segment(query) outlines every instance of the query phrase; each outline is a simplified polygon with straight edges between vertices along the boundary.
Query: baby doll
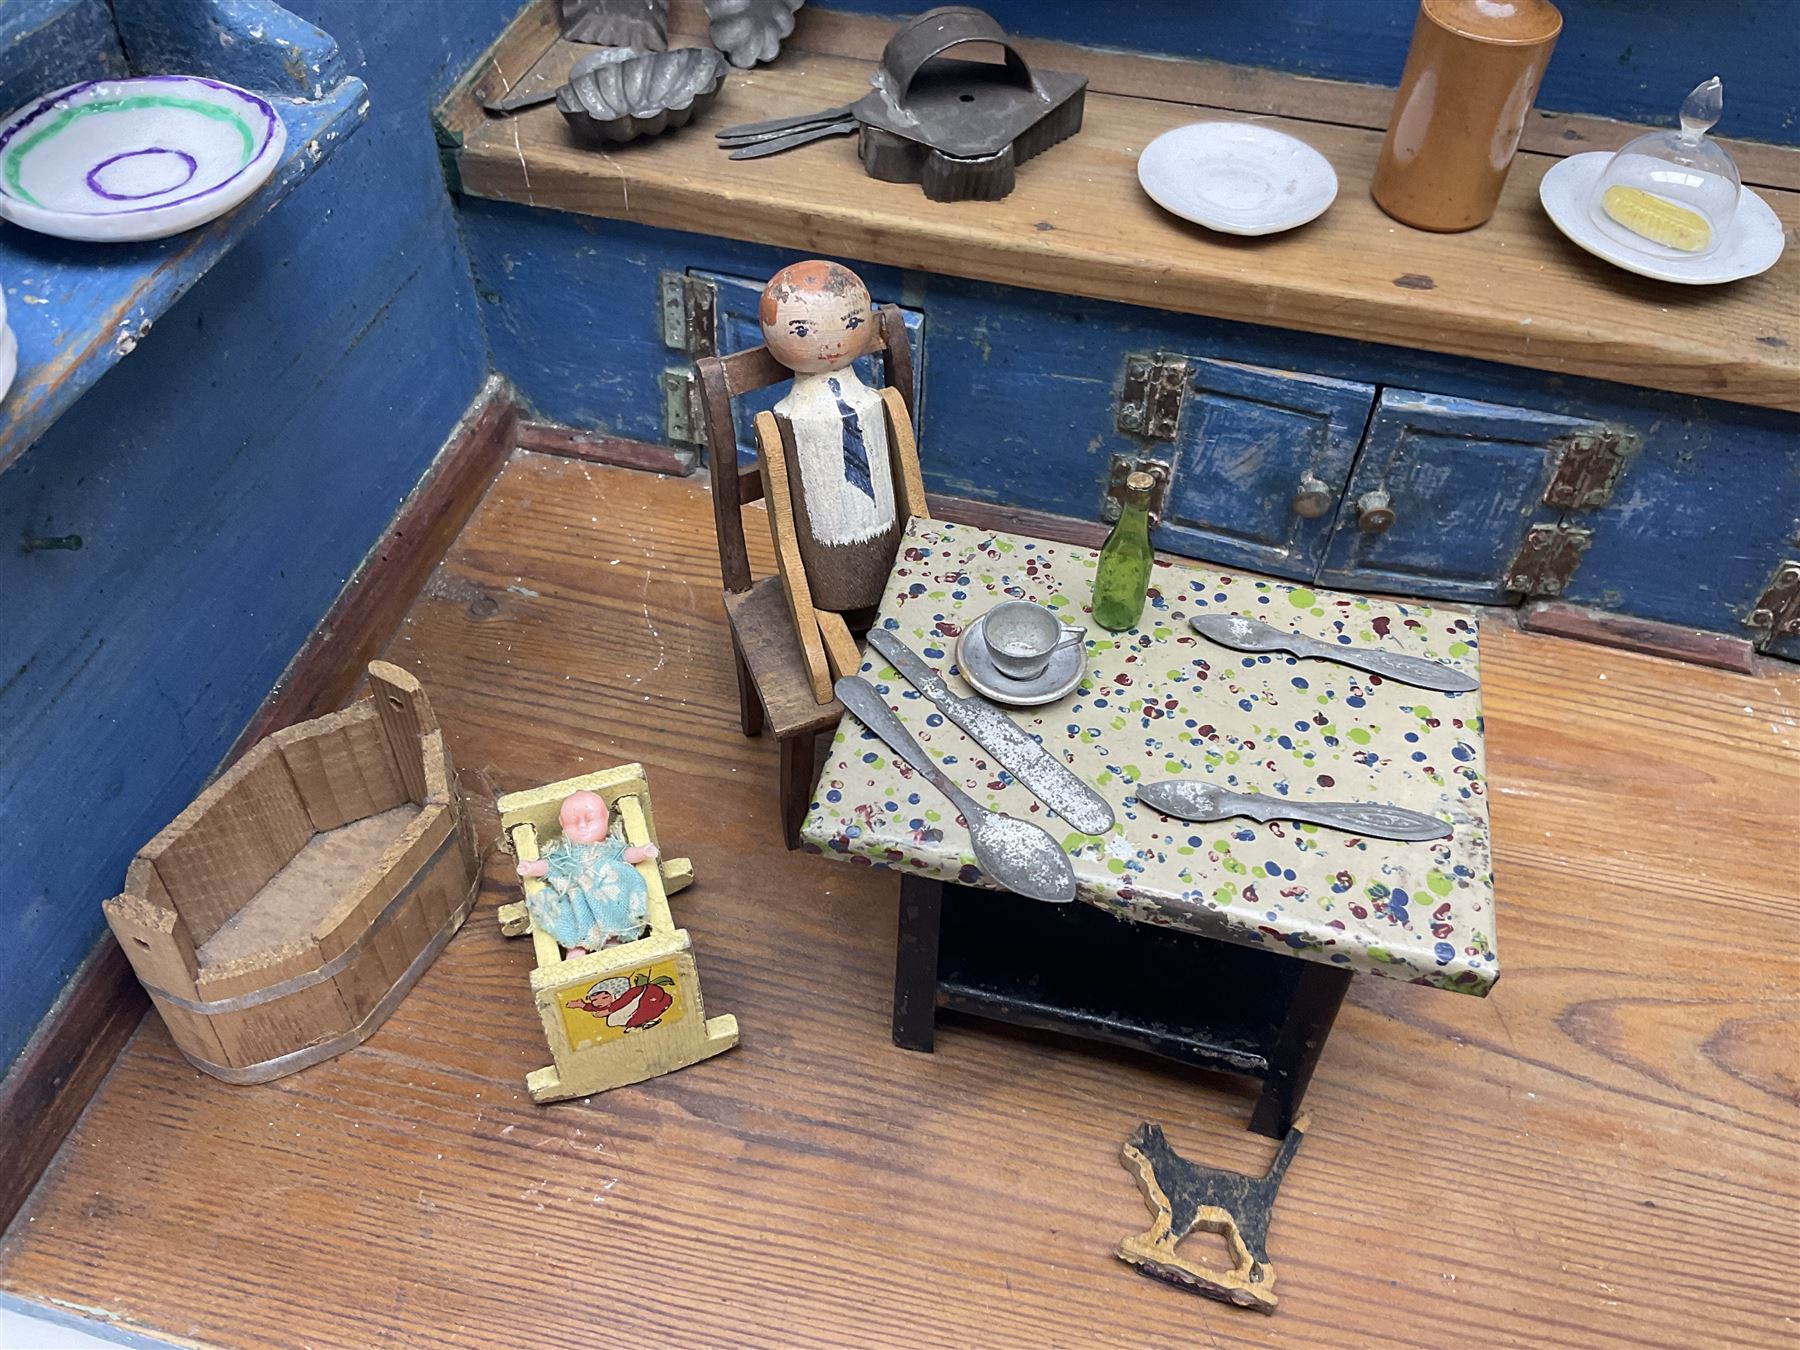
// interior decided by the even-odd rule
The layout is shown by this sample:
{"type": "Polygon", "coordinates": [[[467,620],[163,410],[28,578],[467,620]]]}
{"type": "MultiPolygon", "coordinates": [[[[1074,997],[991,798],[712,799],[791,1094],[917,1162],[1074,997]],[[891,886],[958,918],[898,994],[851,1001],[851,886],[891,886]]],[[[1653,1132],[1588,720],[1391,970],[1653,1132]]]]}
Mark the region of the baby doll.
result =
{"type": "Polygon", "coordinates": [[[572,958],[612,944],[631,942],[643,936],[647,926],[647,886],[634,865],[659,857],[656,845],[630,846],[621,839],[608,839],[609,812],[603,799],[592,791],[578,791],[565,798],[558,813],[563,835],[549,844],[540,859],[518,863],[518,875],[545,879],[546,885],[528,897],[528,908],[534,926],[553,937],[572,958]]]}

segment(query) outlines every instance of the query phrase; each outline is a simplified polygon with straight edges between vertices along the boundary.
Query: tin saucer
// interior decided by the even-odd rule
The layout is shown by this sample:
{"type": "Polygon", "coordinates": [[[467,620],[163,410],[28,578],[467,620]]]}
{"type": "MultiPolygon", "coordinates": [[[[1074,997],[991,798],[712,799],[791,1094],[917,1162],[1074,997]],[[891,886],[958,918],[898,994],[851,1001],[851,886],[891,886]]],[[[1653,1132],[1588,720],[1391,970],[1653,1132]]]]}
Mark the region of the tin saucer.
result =
{"type": "Polygon", "coordinates": [[[1016,679],[1002,673],[994,666],[981,634],[986,617],[985,613],[969,625],[957,641],[956,662],[962,676],[976,692],[994,702],[1016,707],[1033,707],[1055,702],[1075,690],[1085,676],[1086,652],[1084,643],[1053,652],[1044,671],[1030,679],[1016,679]]]}

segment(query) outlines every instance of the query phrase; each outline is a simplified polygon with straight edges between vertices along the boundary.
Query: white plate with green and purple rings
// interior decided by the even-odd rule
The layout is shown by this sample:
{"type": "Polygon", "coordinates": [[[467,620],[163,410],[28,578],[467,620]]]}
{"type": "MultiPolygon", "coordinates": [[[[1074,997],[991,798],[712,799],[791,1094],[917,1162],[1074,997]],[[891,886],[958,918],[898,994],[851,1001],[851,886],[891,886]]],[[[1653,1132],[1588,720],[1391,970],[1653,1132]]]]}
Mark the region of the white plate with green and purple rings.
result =
{"type": "Polygon", "coordinates": [[[0,217],[31,230],[64,238],[97,241],[126,241],[162,238],[204,224],[240,204],[272,175],[285,149],[286,129],[272,105],[255,94],[225,83],[193,76],[162,75],[84,82],[44,96],[0,122],[0,217]]]}

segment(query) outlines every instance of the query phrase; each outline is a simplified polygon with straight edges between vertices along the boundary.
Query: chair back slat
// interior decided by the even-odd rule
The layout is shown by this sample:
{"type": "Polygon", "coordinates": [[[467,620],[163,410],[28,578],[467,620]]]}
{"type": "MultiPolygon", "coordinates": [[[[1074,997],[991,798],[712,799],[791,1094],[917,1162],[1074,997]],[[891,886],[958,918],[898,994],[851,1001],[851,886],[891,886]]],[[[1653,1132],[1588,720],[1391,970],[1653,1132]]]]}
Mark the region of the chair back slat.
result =
{"type": "Polygon", "coordinates": [[[766,347],[760,345],[722,358],[730,395],[736,397],[762,389],[792,377],[792,372],[771,355],[766,347]]]}
{"type": "Polygon", "coordinates": [[[882,344],[884,383],[899,390],[905,403],[909,419],[916,417],[913,359],[903,312],[895,305],[883,305],[876,311],[882,344]]]}

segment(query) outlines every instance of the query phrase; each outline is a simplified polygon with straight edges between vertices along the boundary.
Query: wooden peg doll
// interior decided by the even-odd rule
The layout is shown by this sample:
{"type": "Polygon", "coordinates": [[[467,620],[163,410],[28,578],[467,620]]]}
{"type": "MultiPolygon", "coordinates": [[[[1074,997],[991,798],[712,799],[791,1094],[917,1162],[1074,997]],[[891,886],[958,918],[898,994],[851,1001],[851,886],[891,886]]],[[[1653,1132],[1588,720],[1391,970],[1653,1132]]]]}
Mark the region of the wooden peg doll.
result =
{"type": "Polygon", "coordinates": [[[878,605],[905,519],[898,513],[884,403],[879,393],[862,382],[851,364],[870,348],[876,329],[869,293],[856,274],[839,264],[815,260],[793,264],[776,274],[762,293],[760,323],[770,354],[796,374],[790,390],[774,407],[788,451],[789,485],[794,506],[797,541],[816,608],[850,614],[878,605]]]}
{"type": "Polygon", "coordinates": [[[852,368],[855,359],[884,345],[867,289],[852,271],[836,263],[810,259],[777,272],[761,296],[759,317],[767,352],[777,367],[793,371],[793,383],[771,412],[757,414],[756,431],[770,527],[802,659],[814,696],[820,704],[831,701],[833,677],[854,673],[862,660],[851,630],[866,628],[878,607],[907,519],[929,515],[908,408],[898,388],[870,389],[852,368]]]}

